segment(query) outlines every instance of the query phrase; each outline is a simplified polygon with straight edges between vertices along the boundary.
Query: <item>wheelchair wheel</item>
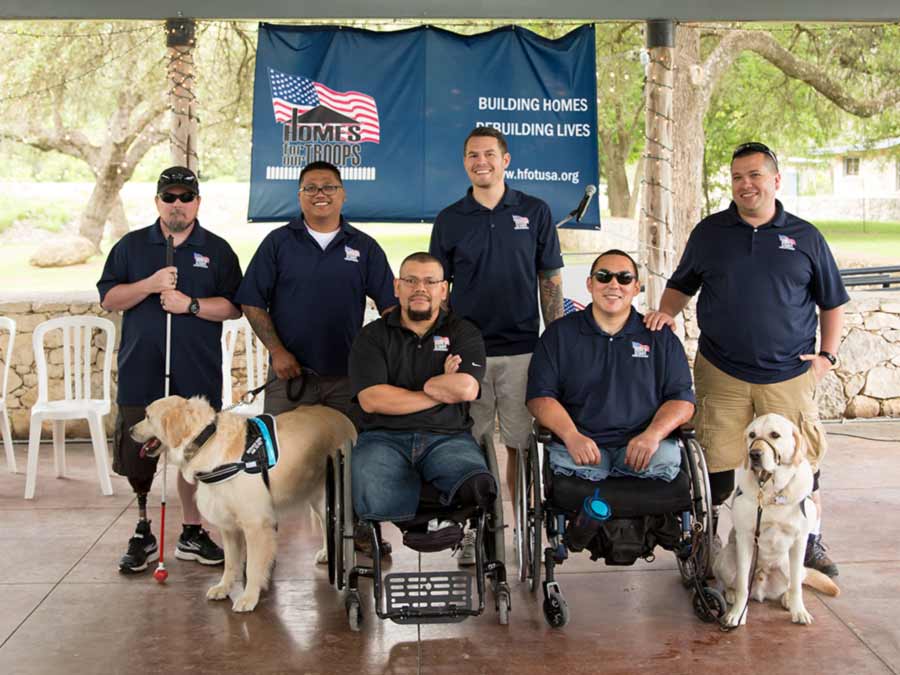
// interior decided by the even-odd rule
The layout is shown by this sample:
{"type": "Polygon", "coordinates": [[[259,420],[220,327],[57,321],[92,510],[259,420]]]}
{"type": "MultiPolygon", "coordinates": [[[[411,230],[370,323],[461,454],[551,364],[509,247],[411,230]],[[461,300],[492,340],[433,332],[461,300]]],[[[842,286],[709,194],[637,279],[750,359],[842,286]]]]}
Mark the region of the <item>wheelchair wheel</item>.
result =
{"type": "Polygon", "coordinates": [[[545,594],[543,609],[545,619],[550,626],[554,628],[563,628],[568,622],[570,617],[567,603],[561,592],[556,589],[548,589],[545,594]]]}
{"type": "Polygon", "coordinates": [[[336,551],[341,549],[336,543],[340,524],[336,518],[336,475],[333,457],[327,457],[326,462],[325,495],[325,517],[328,575],[330,584],[335,585],[338,575],[337,568],[336,551]]]}
{"type": "Polygon", "coordinates": [[[511,608],[511,597],[508,588],[498,590],[496,598],[498,617],[498,621],[500,625],[508,625],[509,621],[509,616],[511,608]]]}
{"type": "Polygon", "coordinates": [[[345,599],[345,609],[347,614],[349,626],[352,632],[360,632],[363,617],[361,607],[360,595],[356,592],[349,592],[345,599]]]}
{"type": "Polygon", "coordinates": [[[529,588],[535,594],[541,586],[542,546],[543,517],[540,460],[536,444],[532,443],[529,454],[531,484],[529,492],[528,527],[527,526],[530,559],[529,588]]]}
{"type": "Polygon", "coordinates": [[[530,476],[528,472],[529,463],[527,454],[518,451],[516,455],[516,479],[514,500],[514,518],[515,522],[514,543],[519,582],[524,582],[528,580],[530,571],[530,553],[528,528],[529,490],[530,476]]]}
{"type": "Polygon", "coordinates": [[[691,570],[686,570],[702,583],[707,577],[712,567],[711,553],[713,546],[713,533],[712,518],[713,510],[711,490],[705,456],[699,443],[693,438],[687,438],[686,443],[691,463],[695,525],[699,524],[702,528],[698,537],[692,537],[693,545],[700,549],[691,556],[694,562],[691,570]]]}
{"type": "Polygon", "coordinates": [[[700,620],[707,623],[712,623],[716,622],[725,614],[727,607],[724,597],[717,589],[706,586],[700,591],[694,593],[693,600],[693,608],[695,613],[700,620]]]}

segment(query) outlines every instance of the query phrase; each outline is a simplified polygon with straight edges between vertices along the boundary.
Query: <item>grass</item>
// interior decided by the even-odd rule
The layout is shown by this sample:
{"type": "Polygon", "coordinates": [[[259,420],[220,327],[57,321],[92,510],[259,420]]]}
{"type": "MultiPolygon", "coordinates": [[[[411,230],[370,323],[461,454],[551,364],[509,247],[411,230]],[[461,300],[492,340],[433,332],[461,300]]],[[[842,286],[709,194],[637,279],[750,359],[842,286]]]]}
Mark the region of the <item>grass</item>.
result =
{"type": "Polygon", "coordinates": [[[7,197],[0,197],[0,234],[16,223],[20,223],[44,229],[53,232],[59,232],[78,213],[78,209],[56,202],[49,202],[41,204],[24,206],[22,199],[11,199],[7,197]]]}
{"type": "Polygon", "coordinates": [[[835,254],[840,257],[858,259],[868,265],[887,264],[900,264],[900,222],[828,221],[818,221],[814,224],[823,234],[835,254]]]}

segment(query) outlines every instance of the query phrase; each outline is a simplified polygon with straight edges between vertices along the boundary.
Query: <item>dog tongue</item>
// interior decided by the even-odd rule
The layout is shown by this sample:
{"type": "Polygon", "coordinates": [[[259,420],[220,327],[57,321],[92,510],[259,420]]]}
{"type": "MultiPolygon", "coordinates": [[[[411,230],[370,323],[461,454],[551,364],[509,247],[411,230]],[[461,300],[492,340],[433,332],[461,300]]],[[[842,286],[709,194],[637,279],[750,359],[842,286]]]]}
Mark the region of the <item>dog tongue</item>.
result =
{"type": "Polygon", "coordinates": [[[160,447],[161,443],[157,438],[152,438],[144,443],[141,448],[140,453],[142,457],[146,456],[160,447]]]}

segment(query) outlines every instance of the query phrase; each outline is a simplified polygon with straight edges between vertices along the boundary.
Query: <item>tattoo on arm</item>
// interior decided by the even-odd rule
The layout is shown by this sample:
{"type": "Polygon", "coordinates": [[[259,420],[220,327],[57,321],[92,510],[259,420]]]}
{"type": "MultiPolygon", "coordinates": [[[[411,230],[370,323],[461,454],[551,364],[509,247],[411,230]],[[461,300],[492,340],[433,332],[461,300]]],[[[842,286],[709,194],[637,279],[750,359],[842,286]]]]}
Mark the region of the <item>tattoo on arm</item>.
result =
{"type": "Polygon", "coordinates": [[[246,305],[242,305],[242,309],[255,334],[263,343],[270,352],[284,346],[276,331],[270,315],[267,311],[259,307],[246,305]]]}
{"type": "Polygon", "coordinates": [[[549,324],[563,315],[563,294],[561,274],[558,270],[545,270],[540,272],[539,290],[541,310],[545,326],[549,324]]]}

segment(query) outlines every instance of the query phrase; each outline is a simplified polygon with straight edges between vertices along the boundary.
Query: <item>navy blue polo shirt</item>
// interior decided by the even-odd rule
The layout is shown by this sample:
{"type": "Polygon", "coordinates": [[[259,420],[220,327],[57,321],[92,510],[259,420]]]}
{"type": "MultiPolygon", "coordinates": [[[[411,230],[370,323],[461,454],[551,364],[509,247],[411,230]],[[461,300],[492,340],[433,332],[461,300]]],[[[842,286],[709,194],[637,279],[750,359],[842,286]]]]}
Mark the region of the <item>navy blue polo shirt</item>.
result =
{"type": "MultiPolygon", "coordinates": [[[[152,294],[123,313],[118,359],[118,380],[117,401],[120,405],[145,406],[164,395],[166,319],[167,313],[161,307],[159,294],[152,294]]],[[[221,407],[222,381],[221,322],[208,321],[190,314],[172,314],[170,381],[170,394],[188,397],[202,394],[216,410],[221,407]]],[[[191,233],[174,251],[174,263],[178,270],[177,290],[189,296],[198,298],[223,297],[232,301],[241,281],[241,272],[237,256],[225,240],[201,227],[196,220],[191,233]]],[[[154,225],[125,234],[110,250],[98,286],[101,302],[113,286],[141,281],[166,266],[166,244],[158,219],[154,225]]]]}
{"type": "Polygon", "coordinates": [[[836,308],[849,300],[833,256],[822,234],[811,224],[785,211],[781,203],[776,200],[776,214],[771,223],[755,228],[742,220],[734,203],[726,210],[711,215],[699,223],[691,233],[680,263],[666,286],[689,296],[701,289],[697,305],[697,316],[700,329],[699,351],[713,365],[731,376],[750,383],[765,384],[780,382],[799,376],[809,368],[811,363],[799,360],[800,355],[814,353],[817,325],[816,307],[826,310],[836,308]]]}
{"type": "Polygon", "coordinates": [[[586,309],[566,315],[549,325],[540,339],[530,362],[526,400],[547,396],[558,401],[569,414],[580,433],[592,438],[599,447],[612,448],[626,446],[629,440],[646,429],[662,404],[671,400],[695,402],[689,365],[681,342],[669,328],[652,332],[644,326],[643,316],[633,308],[623,329],[614,335],[607,334],[596,324],[591,304],[586,309]]]}
{"type": "Polygon", "coordinates": [[[342,220],[337,234],[324,251],[309,233],[302,219],[296,219],[266,235],[253,256],[236,297],[238,304],[260,307],[268,311],[280,340],[302,365],[324,376],[346,376],[348,372],[348,357],[352,343],[362,326],[367,296],[372,298],[381,312],[396,303],[393,290],[393,275],[384,252],[374,239],[342,220]]]}
{"type": "Polygon", "coordinates": [[[563,268],[563,263],[557,231],[552,222],[550,209],[545,202],[507,186],[503,198],[494,209],[487,209],[474,199],[471,187],[463,198],[439,213],[433,227],[429,251],[444,264],[446,279],[452,281],[450,305],[454,312],[471,321],[481,330],[489,356],[514,355],[532,352],[539,334],[538,272],[563,268]]]}
{"type": "MultiPolygon", "coordinates": [[[[400,310],[394,310],[384,317],[365,326],[354,343],[350,359],[350,373],[353,396],[357,397],[361,391],[372,386],[387,384],[413,391],[423,391],[425,384],[430,378],[444,373],[444,363],[449,354],[463,357],[457,372],[469,374],[482,383],[485,367],[485,350],[482,338],[477,328],[469,322],[442,310],[432,328],[422,337],[402,326],[400,310]]],[[[438,404],[429,409],[405,415],[365,414],[361,428],[365,430],[381,429],[400,431],[451,434],[464,432],[472,427],[468,401],[455,404],[438,404]]]]}

